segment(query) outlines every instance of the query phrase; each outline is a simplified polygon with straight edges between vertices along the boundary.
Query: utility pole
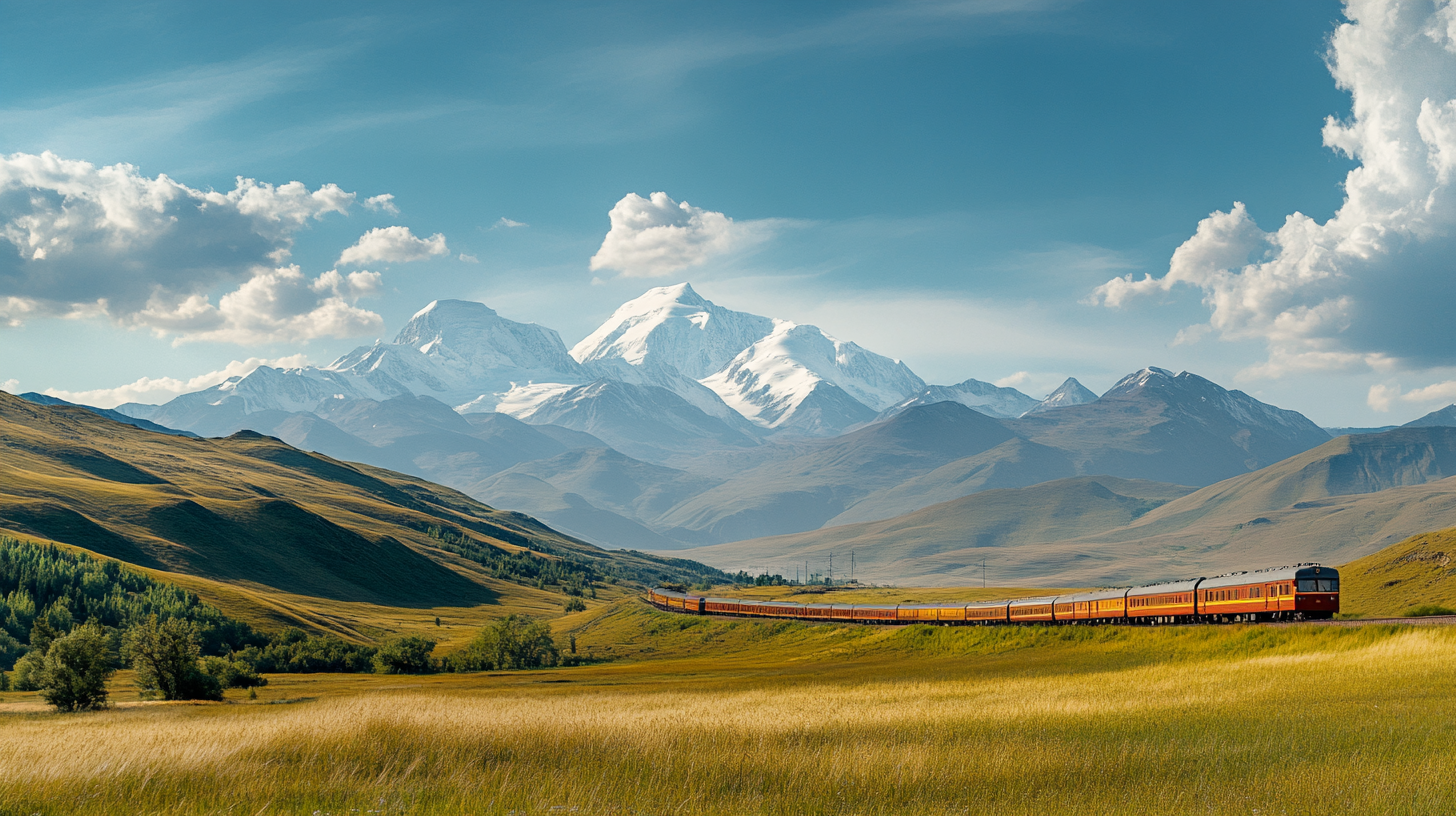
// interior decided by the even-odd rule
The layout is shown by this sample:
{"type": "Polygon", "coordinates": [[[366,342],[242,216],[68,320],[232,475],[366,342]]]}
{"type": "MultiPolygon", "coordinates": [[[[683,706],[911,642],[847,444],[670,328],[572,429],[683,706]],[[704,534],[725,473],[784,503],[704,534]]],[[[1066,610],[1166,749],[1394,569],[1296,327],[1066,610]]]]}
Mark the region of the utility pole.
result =
{"type": "Polygon", "coordinates": [[[829,554],[828,567],[828,578],[826,586],[833,586],[833,554],[831,550],[829,554]]]}
{"type": "Polygon", "coordinates": [[[986,560],[983,555],[982,571],[983,577],[983,588],[986,588],[986,560]]]}
{"type": "Polygon", "coordinates": [[[855,553],[853,549],[851,552],[851,577],[850,582],[853,583],[855,582],[855,553]]]}

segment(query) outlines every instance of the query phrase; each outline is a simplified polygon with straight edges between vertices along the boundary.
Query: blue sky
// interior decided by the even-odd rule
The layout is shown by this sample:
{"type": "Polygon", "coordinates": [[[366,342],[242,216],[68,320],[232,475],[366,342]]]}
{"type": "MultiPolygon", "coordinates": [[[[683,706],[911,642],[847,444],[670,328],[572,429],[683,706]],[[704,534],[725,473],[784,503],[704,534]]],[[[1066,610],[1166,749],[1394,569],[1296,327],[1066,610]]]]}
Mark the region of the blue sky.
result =
{"type": "MultiPolygon", "coordinates": [[[[0,154],[44,154],[97,166],[133,164],[137,180],[165,175],[192,191],[234,191],[237,177],[355,194],[347,206],[315,196],[294,222],[251,211],[166,228],[208,235],[143,251],[110,240],[0,265],[0,307],[11,297],[10,327],[0,326],[0,384],[76,394],[154,378],[192,379],[237,361],[305,356],[316,364],[394,330],[429,299],[481,299],[506,316],[555,327],[571,345],[644,288],[685,280],[724,306],[806,322],[906,362],[928,381],[1003,380],[1038,396],[1071,374],[1100,392],[1122,374],[1149,364],[1194,371],[1330,425],[1401,422],[1452,401],[1446,341],[1388,337],[1374,327],[1394,314],[1358,287],[1277,308],[1296,318],[1331,302],[1354,303],[1324,328],[1289,333],[1288,322],[1204,304],[1235,291],[1227,280],[1169,271],[1172,256],[1210,214],[1243,203],[1251,220],[1270,235],[1297,211],[1323,225],[1342,207],[1346,175],[1361,162],[1325,146],[1325,117],[1351,118],[1351,92],[1331,78],[1330,37],[1346,11],[1340,2],[968,2],[525,4],[252,3],[223,7],[180,3],[10,8],[0,36],[0,154]],[[658,192],[733,220],[732,240],[682,269],[591,267],[619,200],[658,192]],[[184,308],[187,293],[214,305],[259,273],[231,228],[299,270],[267,281],[274,298],[265,322],[184,308]],[[370,229],[406,226],[413,244],[340,266],[340,254],[370,229]],[[123,274],[172,297],[161,307],[105,278],[123,274]],[[1098,290],[1114,277],[1169,279],[1098,290]],[[449,254],[422,243],[441,234],[449,254]]],[[[15,227],[38,206],[23,182],[0,180],[0,217],[15,227]]],[[[1400,90],[1401,75],[1354,80],[1367,94],[1400,90]]]]}

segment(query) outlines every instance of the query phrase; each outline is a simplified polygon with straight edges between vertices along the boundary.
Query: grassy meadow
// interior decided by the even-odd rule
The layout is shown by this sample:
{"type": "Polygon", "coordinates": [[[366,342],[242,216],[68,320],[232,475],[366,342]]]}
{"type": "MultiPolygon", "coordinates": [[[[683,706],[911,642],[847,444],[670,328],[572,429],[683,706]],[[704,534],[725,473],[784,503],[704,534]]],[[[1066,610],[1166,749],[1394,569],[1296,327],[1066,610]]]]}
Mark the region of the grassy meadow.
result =
{"type": "Polygon", "coordinates": [[[123,694],[110,712],[64,716],[45,713],[32,694],[0,694],[0,813],[232,813],[649,814],[1446,813],[1456,806],[1456,631],[1441,626],[947,629],[926,627],[882,629],[695,619],[669,615],[628,599],[557,622],[588,653],[613,656],[615,662],[534,672],[425,676],[275,675],[254,701],[233,690],[224,704],[137,704],[123,694]]]}

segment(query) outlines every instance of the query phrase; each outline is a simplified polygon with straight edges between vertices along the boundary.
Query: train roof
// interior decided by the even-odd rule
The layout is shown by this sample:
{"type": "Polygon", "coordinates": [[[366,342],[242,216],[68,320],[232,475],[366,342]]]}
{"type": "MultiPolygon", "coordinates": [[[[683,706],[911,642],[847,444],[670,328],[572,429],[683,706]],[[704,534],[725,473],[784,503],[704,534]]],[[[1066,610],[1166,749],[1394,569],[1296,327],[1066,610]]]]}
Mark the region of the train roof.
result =
{"type": "Polygon", "coordinates": [[[1167,593],[1192,591],[1198,587],[1199,583],[1203,578],[1192,579],[1160,583],[1134,587],[1128,591],[1128,597],[1140,597],[1167,593]]]}
{"type": "Polygon", "coordinates": [[[1279,581],[1313,577],[1338,577],[1338,570],[1324,565],[1310,563],[1290,566],[1269,568],[1253,571],[1237,572],[1205,579],[1200,585],[1199,589],[1204,589],[1279,581]]]}
{"type": "Polygon", "coordinates": [[[966,604],[966,608],[995,608],[997,607],[1004,608],[1010,603],[1010,599],[1002,599],[998,600],[970,602],[966,604]]]}
{"type": "Polygon", "coordinates": [[[743,599],[729,598],[704,597],[704,601],[711,603],[740,604],[744,603],[743,599]]]}
{"type": "Polygon", "coordinates": [[[653,590],[659,595],[666,597],[675,597],[680,598],[687,596],[683,593],[660,588],[653,590]]]}
{"type": "Polygon", "coordinates": [[[930,609],[953,608],[961,608],[966,605],[963,603],[925,603],[923,604],[900,604],[898,608],[905,609],[930,609]]]}
{"type": "Polygon", "coordinates": [[[1097,590],[1069,595],[1058,596],[1055,600],[1059,603],[1095,601],[1124,598],[1129,589],[1125,588],[1113,588],[1097,590]]]}
{"type": "Polygon", "coordinates": [[[1013,607],[1031,605],[1054,603],[1057,596],[1035,596],[1037,597],[1019,598],[1009,601],[1009,605],[1013,607]]]}
{"type": "Polygon", "coordinates": [[[853,609],[863,609],[884,610],[886,611],[899,609],[898,605],[890,605],[880,604],[878,605],[854,605],[853,609]]]}

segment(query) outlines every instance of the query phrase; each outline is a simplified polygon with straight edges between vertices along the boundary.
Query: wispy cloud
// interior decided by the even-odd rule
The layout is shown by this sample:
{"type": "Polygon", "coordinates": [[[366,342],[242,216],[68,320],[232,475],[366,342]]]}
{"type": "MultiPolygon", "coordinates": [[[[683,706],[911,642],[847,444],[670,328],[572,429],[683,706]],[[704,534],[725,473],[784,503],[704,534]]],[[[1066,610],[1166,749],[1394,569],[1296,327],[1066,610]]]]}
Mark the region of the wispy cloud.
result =
{"type": "Polygon", "coordinates": [[[207,123],[254,103],[297,88],[351,51],[345,46],[282,54],[266,51],[235,60],[188,67],[145,76],[133,80],[77,90],[67,94],[21,101],[0,109],[0,121],[4,121],[11,147],[94,155],[96,144],[106,144],[119,155],[134,155],[143,146],[180,137],[207,123]]]}
{"type": "Polygon", "coordinates": [[[296,354],[286,357],[272,359],[254,358],[232,362],[220,369],[186,379],[167,376],[157,378],[143,377],[127,384],[112,388],[75,391],[48,388],[42,393],[77,403],[110,409],[125,402],[160,403],[182,394],[213,387],[232,377],[246,376],[261,366],[280,368],[292,368],[309,365],[306,355],[296,354]]]}

